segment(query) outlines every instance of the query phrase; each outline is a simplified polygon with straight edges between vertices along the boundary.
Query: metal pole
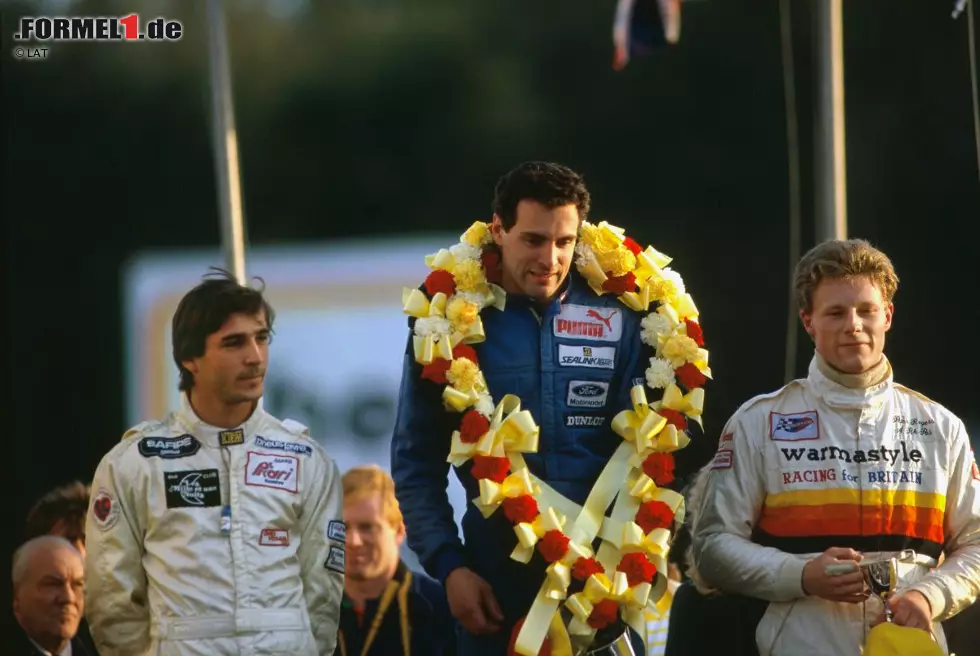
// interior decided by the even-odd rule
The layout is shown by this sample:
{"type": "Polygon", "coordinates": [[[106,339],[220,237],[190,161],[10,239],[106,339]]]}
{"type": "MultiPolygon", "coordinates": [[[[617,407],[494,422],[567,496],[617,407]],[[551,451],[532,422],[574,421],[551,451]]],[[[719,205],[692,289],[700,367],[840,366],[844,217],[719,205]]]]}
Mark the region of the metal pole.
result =
{"type": "Polygon", "coordinates": [[[218,188],[222,246],[225,256],[226,268],[244,285],[247,280],[245,264],[245,231],[243,215],[238,146],[234,117],[227,39],[221,0],[207,0],[207,9],[209,33],[209,59],[212,96],[213,138],[217,182],[218,188]]]}
{"type": "Polygon", "coordinates": [[[830,239],[847,239],[846,168],[845,135],[842,0],[816,0],[816,53],[818,84],[815,129],[815,223],[817,243],[830,239]]]}

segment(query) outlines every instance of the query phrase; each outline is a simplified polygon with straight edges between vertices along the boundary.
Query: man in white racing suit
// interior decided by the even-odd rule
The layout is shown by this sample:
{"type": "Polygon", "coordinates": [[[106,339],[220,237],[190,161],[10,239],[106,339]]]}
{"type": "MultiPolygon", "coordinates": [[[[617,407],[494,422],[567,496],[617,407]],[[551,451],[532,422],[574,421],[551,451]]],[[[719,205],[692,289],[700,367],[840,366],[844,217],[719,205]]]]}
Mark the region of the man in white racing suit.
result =
{"type": "Polygon", "coordinates": [[[345,532],[342,520],[342,490],[337,466],[299,423],[277,420],[262,409],[261,399],[274,313],[260,292],[225,276],[207,279],[184,296],[173,318],[173,350],[181,375],[182,405],[162,421],[147,421],[135,427],[103,458],[95,474],[86,531],[86,611],[95,644],[103,656],[132,656],[138,654],[311,656],[334,653],[344,578],[345,532]]]}
{"type": "Polygon", "coordinates": [[[897,586],[887,602],[894,623],[930,631],[945,650],[940,623],[971,604],[980,593],[980,477],[963,422],[942,406],[894,382],[891,367],[882,352],[886,330],[890,329],[897,278],[888,257],[862,240],[824,242],[810,251],[798,264],[795,281],[803,326],[814,340],[816,352],[807,377],[745,403],[728,422],[707,472],[704,490],[692,525],[693,555],[701,582],[722,591],[757,597],[771,602],[755,632],[760,655],[838,656],[859,654],[870,627],[884,620],[884,604],[870,594],[857,563],[907,550],[897,568],[897,586]],[[935,567],[941,553],[946,560],[935,567]]]}

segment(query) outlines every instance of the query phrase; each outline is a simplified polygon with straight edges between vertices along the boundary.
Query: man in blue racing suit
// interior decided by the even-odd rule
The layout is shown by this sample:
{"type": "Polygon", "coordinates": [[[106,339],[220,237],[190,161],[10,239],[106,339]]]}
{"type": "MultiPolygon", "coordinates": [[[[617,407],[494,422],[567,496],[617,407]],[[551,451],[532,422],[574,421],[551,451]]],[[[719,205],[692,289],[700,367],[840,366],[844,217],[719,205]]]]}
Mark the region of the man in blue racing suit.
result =
{"type": "MultiPolygon", "coordinates": [[[[652,351],[640,342],[640,314],[627,309],[614,295],[598,296],[572,265],[580,222],[586,219],[591,199],[580,175],[561,165],[533,162],[522,164],[501,178],[496,188],[490,232],[500,251],[499,282],[507,293],[505,310],[487,309],[481,315],[487,340],[474,345],[492,398],[499,400],[506,394],[517,394],[540,428],[539,452],[525,455],[529,470],[570,500],[581,505],[621,439],[610,429],[611,418],[630,406],[630,387],[642,382],[652,351]]],[[[410,338],[405,358],[391,457],[396,494],[404,514],[408,542],[428,573],[444,584],[453,616],[460,622],[459,653],[469,656],[503,656],[516,623],[527,613],[544,579],[545,561],[537,551],[527,566],[509,558],[517,542],[511,525],[500,511],[485,519],[474,505],[469,505],[462,522],[465,542],[461,542],[446,491],[450,438],[457,418],[444,410],[440,386],[421,378],[410,338]]],[[[470,473],[472,461],[455,470],[469,500],[480,496],[477,481],[470,473]]],[[[637,655],[645,651],[638,636],[632,636],[637,655]]]]}

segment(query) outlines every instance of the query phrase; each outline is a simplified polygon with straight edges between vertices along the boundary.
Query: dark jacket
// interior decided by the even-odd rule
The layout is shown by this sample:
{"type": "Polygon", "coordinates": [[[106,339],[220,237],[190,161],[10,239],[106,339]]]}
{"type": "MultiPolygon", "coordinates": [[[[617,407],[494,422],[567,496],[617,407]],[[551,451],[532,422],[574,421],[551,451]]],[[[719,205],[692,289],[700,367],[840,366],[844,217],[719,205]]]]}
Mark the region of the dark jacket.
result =
{"type": "MultiPolygon", "coordinates": [[[[524,455],[529,469],[567,499],[582,504],[602,469],[622,440],[610,427],[613,415],[632,406],[629,392],[634,383],[642,381],[653,350],[640,343],[640,313],[628,309],[613,295],[598,296],[573,267],[565,291],[543,311],[537,311],[529,298],[508,294],[504,311],[490,307],[480,313],[487,340],[473,345],[494,402],[499,403],[506,393],[520,396],[522,410],[529,410],[540,429],[539,452],[524,455]]],[[[397,419],[392,444],[392,471],[407,530],[408,543],[430,575],[442,582],[452,569],[466,565],[489,582],[506,618],[504,634],[509,634],[510,626],[527,612],[544,579],[545,562],[536,552],[528,566],[509,557],[517,542],[512,526],[499,509],[488,520],[470,503],[462,521],[465,543],[463,547],[446,492],[448,469],[446,460],[453,430],[459,427],[460,415],[445,411],[441,397],[442,387],[420,377],[420,366],[414,361],[411,337],[405,356],[397,419]]],[[[478,481],[471,476],[472,461],[455,471],[469,500],[479,496],[478,481]]]]}
{"type": "MultiPolygon", "coordinates": [[[[394,587],[394,593],[390,604],[382,616],[366,656],[455,656],[455,622],[451,615],[444,590],[440,584],[423,574],[411,571],[404,563],[400,563],[391,583],[394,587]],[[403,614],[407,620],[410,648],[407,654],[404,648],[402,622],[403,614]]],[[[368,600],[359,619],[351,599],[345,594],[342,602],[337,646],[334,656],[361,656],[364,645],[377,618],[381,599],[368,600]]]]}

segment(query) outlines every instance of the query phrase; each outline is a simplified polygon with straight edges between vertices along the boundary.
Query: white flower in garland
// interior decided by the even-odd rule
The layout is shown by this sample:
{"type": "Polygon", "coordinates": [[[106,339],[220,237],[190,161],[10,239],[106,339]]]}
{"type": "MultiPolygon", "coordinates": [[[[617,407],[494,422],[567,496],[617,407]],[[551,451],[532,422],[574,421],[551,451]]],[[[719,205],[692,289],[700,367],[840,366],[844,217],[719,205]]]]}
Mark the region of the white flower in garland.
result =
{"type": "Polygon", "coordinates": [[[649,313],[641,320],[641,339],[645,344],[657,347],[660,336],[665,336],[671,333],[675,329],[675,324],[667,317],[658,313],[649,313]]]}
{"type": "Polygon", "coordinates": [[[650,359],[650,364],[645,373],[647,384],[651,389],[665,389],[675,382],[675,375],[673,366],[668,360],[658,357],[654,357],[650,359]]]}
{"type": "Polygon", "coordinates": [[[465,260],[479,260],[481,255],[481,249],[477,246],[463,242],[459,242],[448,249],[457,262],[465,260]]]}
{"type": "Polygon", "coordinates": [[[489,418],[493,415],[494,409],[494,405],[492,397],[487,393],[480,393],[478,400],[475,405],[475,409],[481,414],[489,418]]]}
{"type": "Polygon", "coordinates": [[[415,332],[419,337],[438,336],[449,336],[452,332],[452,327],[451,323],[448,319],[437,316],[423,317],[416,319],[415,328],[415,332]]]}
{"type": "Polygon", "coordinates": [[[576,245],[575,249],[576,257],[575,264],[580,269],[584,269],[596,263],[596,258],[593,249],[588,244],[583,241],[579,241],[576,245]]]}

